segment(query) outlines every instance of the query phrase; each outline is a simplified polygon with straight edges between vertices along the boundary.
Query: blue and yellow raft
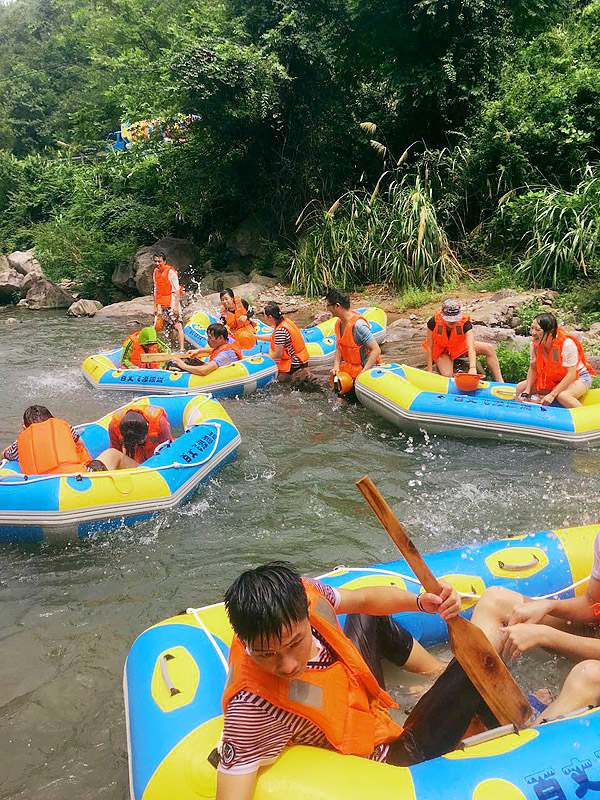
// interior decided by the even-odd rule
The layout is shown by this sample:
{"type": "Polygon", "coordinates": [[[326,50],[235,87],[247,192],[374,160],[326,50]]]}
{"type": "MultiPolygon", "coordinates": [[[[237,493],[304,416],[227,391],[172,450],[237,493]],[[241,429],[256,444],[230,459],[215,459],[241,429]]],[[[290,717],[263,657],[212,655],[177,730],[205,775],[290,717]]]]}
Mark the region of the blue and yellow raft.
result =
{"type": "Polygon", "coordinates": [[[582,408],[568,409],[555,403],[550,406],[514,401],[515,385],[483,381],[475,392],[464,393],[458,390],[453,380],[405,365],[391,363],[377,366],[360,374],[355,383],[356,396],[360,402],[402,429],[410,433],[426,430],[431,433],[466,436],[506,438],[581,446],[589,446],[600,442],[600,389],[590,389],[584,397],[582,408]]]}
{"type": "Polygon", "coordinates": [[[203,376],[195,375],[188,372],[173,372],[163,369],[126,369],[120,366],[122,347],[112,350],[89,356],[84,360],[81,366],[84,376],[92,386],[107,390],[119,390],[137,393],[210,393],[215,396],[229,396],[249,394],[263,387],[277,377],[277,364],[268,354],[255,353],[203,376]]]}
{"type": "MultiPolygon", "coordinates": [[[[15,462],[0,461],[0,543],[53,541],[81,539],[97,533],[145,519],[186,502],[202,482],[236,454],[241,439],[238,431],[221,405],[206,395],[147,396],[136,401],[164,408],[172,428],[183,428],[184,432],[172,442],[157,447],[155,454],[136,469],[66,475],[24,476],[15,462]]],[[[93,458],[109,447],[108,427],[112,412],[97,421],[75,427],[93,458]]]]}
{"type": "MultiPolygon", "coordinates": [[[[320,324],[302,329],[302,333],[309,355],[309,364],[316,366],[333,362],[336,348],[335,327],[336,318],[332,317],[320,324]]],[[[187,339],[198,347],[206,346],[206,327],[217,319],[202,312],[197,312],[191,318],[184,328],[184,333],[187,339]]],[[[368,321],[375,338],[380,343],[385,341],[387,325],[387,315],[383,309],[376,307],[364,307],[356,310],[368,321]]],[[[258,341],[253,349],[243,351],[245,355],[269,354],[270,350],[269,342],[258,341]]],[[[262,321],[257,320],[256,334],[271,336],[273,329],[266,325],[262,321]]]]}
{"type": "MultiPolygon", "coordinates": [[[[583,797],[580,789],[588,779],[600,788],[600,710],[596,709],[516,734],[499,730],[496,739],[476,743],[414,767],[401,768],[303,745],[287,748],[274,765],[261,770],[253,800],[365,800],[368,796],[404,800],[540,800],[583,797]]],[[[124,667],[124,686],[132,800],[194,800],[215,797],[216,771],[206,759],[218,742],[222,727],[221,697],[226,676],[228,650],[232,636],[223,604],[217,604],[169,618],[143,632],[133,644],[124,667]]],[[[486,586],[501,585],[532,595],[546,595],[570,587],[563,597],[585,592],[598,525],[530,534],[476,546],[434,554],[425,558],[435,575],[451,582],[461,592],[478,596],[486,586]]],[[[349,588],[393,584],[416,591],[407,563],[400,560],[370,567],[338,568],[321,578],[328,584],[349,588]]],[[[408,613],[397,615],[400,622],[426,646],[446,640],[446,625],[435,615],[408,613]]],[[[473,599],[467,599],[463,608],[468,615],[473,599]]]]}

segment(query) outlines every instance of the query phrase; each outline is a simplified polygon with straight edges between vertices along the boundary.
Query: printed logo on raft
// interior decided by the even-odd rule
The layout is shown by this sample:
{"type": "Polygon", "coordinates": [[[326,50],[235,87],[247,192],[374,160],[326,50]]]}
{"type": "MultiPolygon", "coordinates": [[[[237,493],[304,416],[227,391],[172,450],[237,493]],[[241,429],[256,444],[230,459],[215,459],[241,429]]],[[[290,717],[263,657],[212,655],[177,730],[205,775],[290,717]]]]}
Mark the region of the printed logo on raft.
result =
{"type": "MultiPolygon", "coordinates": [[[[141,384],[164,384],[166,378],[163,374],[149,376],[147,375],[142,376],[130,374],[123,374],[120,378],[120,382],[136,383],[141,384]]],[[[171,375],[174,373],[168,373],[171,375]]]]}
{"type": "Polygon", "coordinates": [[[215,431],[210,431],[195,441],[180,457],[187,463],[192,463],[197,458],[202,455],[204,451],[216,441],[217,435],[215,431]]]}

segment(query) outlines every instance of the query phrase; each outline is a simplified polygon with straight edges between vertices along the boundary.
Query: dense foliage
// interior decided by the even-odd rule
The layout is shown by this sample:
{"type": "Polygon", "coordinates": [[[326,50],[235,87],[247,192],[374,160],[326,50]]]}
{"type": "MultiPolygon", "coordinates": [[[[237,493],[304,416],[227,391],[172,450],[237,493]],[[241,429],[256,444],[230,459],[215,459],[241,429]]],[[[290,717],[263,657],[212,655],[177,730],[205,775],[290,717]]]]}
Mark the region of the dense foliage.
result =
{"type": "Polygon", "coordinates": [[[0,8],[0,250],[34,246],[50,274],[75,277],[85,289],[109,288],[111,271],[142,245],[167,234],[189,237],[213,253],[244,218],[255,213],[272,241],[294,250],[293,282],[308,292],[318,292],[331,281],[349,286],[381,279],[400,287],[430,285],[457,275],[456,254],[467,263],[500,260],[519,269],[523,283],[557,286],[595,274],[598,268],[597,167],[600,138],[600,0],[443,0],[257,0],[250,4],[236,0],[92,0],[13,0],[0,8]],[[158,136],[120,155],[106,149],[104,139],[123,122],[156,117],[168,122],[188,112],[199,116],[182,141],[164,142],[158,136]]]}

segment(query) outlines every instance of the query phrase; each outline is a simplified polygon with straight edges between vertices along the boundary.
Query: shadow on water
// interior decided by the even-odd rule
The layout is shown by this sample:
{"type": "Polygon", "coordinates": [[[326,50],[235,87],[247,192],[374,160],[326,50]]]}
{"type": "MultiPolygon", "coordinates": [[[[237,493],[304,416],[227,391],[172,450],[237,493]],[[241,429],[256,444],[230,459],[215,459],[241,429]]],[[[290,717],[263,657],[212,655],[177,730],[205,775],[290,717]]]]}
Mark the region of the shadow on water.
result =
{"type": "MultiPolygon", "coordinates": [[[[1,634],[0,798],[58,800],[67,797],[120,799],[128,796],[121,676],[126,653],[139,631],[186,606],[217,602],[232,579],[244,568],[274,558],[287,558],[309,575],[339,564],[367,564],[397,556],[394,548],[355,488],[353,481],[368,472],[424,552],[488,540],[502,535],[592,522],[600,516],[600,454],[487,441],[408,437],[360,406],[341,403],[321,388],[328,380],[323,373],[318,386],[304,392],[274,387],[250,397],[223,401],[243,437],[238,457],[207,483],[184,508],[101,538],[61,547],[0,547],[1,634]]],[[[7,327],[0,316],[0,341],[5,354],[5,394],[0,430],[4,444],[13,440],[20,427],[23,407],[35,401],[75,423],[95,419],[123,402],[126,396],[97,392],[88,387],[78,369],[86,354],[111,346],[127,333],[122,323],[96,323],[50,314],[20,314],[21,322],[7,327]]],[[[537,653],[524,659],[517,674],[528,689],[546,682],[557,685],[566,668],[555,659],[537,653]]]]}

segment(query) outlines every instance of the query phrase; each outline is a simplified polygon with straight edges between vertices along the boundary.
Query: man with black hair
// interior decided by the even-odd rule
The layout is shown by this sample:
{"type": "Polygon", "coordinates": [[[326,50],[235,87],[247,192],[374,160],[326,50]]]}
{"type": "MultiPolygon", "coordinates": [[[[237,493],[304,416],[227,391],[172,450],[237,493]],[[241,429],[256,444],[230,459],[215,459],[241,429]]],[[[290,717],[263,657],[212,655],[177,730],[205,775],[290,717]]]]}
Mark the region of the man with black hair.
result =
{"type": "Polygon", "coordinates": [[[166,254],[162,251],[157,251],[152,258],[154,263],[153,280],[155,321],[154,328],[159,331],[158,320],[162,320],[170,340],[172,344],[176,332],[180,351],[184,350],[184,335],[182,321],[180,295],[184,293],[179,282],[177,270],[166,261],[166,254]]]}
{"type": "Polygon", "coordinates": [[[288,743],[312,745],[402,766],[439,755],[455,746],[468,727],[475,712],[490,713],[457,662],[453,661],[419,702],[402,729],[388,713],[397,706],[385,690],[380,658],[385,657],[409,671],[424,674],[438,674],[445,666],[428,652],[389,615],[408,611],[439,614],[445,620],[457,616],[461,602],[454,588],[444,582],[441,596],[425,592],[418,596],[395,586],[335,589],[315,580],[303,579],[289,563],[273,562],[241,574],[227,591],[224,604],[235,633],[229,656],[229,672],[223,697],[225,720],[219,751],[217,800],[251,800],[259,768],[274,762],[288,743]],[[341,614],[348,614],[343,632],[336,618],[341,614]]]}
{"type": "Polygon", "coordinates": [[[226,326],[220,323],[213,323],[207,327],[207,335],[208,347],[194,350],[188,352],[188,359],[184,360],[175,357],[170,363],[174,365],[177,369],[201,376],[207,375],[221,367],[226,366],[244,357],[238,343],[228,341],[229,336],[226,326]],[[208,362],[202,363],[199,359],[206,355],[210,356],[208,362]]]}
{"type": "Polygon", "coordinates": [[[369,369],[379,363],[381,352],[379,345],[372,332],[369,323],[359,314],[350,309],[350,299],[347,293],[339,289],[330,288],[325,297],[327,310],[337,319],[335,328],[337,343],[335,356],[331,374],[334,380],[339,373],[345,373],[354,381],[361,372],[369,369]]]}

